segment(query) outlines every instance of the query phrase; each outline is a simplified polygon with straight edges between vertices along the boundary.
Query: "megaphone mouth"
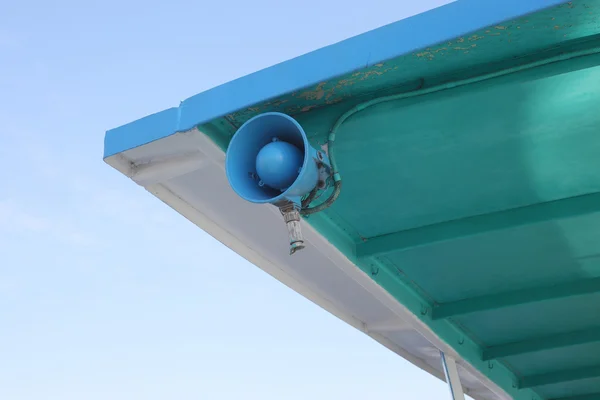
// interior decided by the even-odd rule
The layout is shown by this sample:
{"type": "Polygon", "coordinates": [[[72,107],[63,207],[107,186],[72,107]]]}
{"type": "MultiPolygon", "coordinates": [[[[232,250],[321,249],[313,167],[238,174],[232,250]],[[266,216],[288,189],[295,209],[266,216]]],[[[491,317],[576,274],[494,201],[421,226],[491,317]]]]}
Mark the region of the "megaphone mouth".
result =
{"type": "Polygon", "coordinates": [[[294,119],[288,115],[276,112],[269,112],[253,117],[241,126],[231,140],[226,155],[226,172],[229,183],[235,192],[245,200],[256,203],[275,203],[281,200],[301,197],[316,185],[318,178],[318,173],[316,167],[310,169],[311,149],[308,140],[300,124],[294,119]]]}

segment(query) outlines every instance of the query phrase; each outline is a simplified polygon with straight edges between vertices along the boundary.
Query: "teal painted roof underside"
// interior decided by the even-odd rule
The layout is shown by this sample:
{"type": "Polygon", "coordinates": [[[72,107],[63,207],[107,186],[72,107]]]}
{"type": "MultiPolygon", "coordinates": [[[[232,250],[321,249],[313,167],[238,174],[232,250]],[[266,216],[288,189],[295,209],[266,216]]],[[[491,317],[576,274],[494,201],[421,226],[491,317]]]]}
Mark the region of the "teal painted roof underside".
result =
{"type": "Polygon", "coordinates": [[[236,129],[253,116],[268,111],[286,112],[300,122],[315,147],[326,143],[329,130],[340,115],[360,103],[383,96],[406,93],[397,100],[380,103],[356,113],[337,132],[336,155],[344,184],[340,198],[331,208],[306,220],[467,360],[516,399],[600,399],[600,1],[505,1],[460,1],[285,63],[188,99],[181,106],[107,132],[105,154],[110,156],[195,126],[225,150],[236,129]]]}

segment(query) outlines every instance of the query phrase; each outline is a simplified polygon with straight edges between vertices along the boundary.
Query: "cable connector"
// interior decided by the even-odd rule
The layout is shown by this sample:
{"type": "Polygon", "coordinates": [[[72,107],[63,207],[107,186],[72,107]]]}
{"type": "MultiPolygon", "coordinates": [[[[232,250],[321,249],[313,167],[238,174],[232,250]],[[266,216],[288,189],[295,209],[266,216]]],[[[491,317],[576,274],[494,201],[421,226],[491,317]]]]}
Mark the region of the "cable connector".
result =
{"type": "Polygon", "coordinates": [[[301,228],[301,220],[300,211],[297,205],[291,203],[279,208],[282,214],[288,230],[290,247],[290,255],[293,255],[297,251],[305,248],[305,246],[301,228]]]}

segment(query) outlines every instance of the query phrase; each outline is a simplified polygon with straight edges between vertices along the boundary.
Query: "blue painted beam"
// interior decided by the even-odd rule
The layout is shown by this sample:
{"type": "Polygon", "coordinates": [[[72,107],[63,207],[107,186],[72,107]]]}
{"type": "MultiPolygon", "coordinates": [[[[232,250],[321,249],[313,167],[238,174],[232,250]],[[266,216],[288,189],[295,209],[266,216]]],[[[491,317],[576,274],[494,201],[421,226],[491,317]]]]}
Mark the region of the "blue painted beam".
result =
{"type": "Polygon", "coordinates": [[[364,242],[356,245],[356,253],[359,258],[377,256],[441,242],[507,229],[539,223],[585,215],[600,211],[600,192],[584,195],[517,208],[440,223],[369,238],[364,242]]]}
{"type": "Polygon", "coordinates": [[[493,346],[484,349],[482,357],[484,361],[492,360],[510,356],[532,353],[541,351],[578,345],[595,342],[600,342],[600,328],[594,328],[573,332],[569,332],[550,336],[542,337],[511,343],[493,346]]]}
{"type": "Polygon", "coordinates": [[[520,380],[518,386],[519,389],[532,388],[547,385],[581,380],[600,377],[600,366],[589,367],[570,370],[558,371],[550,373],[527,376],[520,380]]]}
{"type": "Polygon", "coordinates": [[[493,295],[487,295],[446,303],[437,304],[433,307],[432,314],[432,319],[437,320],[467,314],[486,311],[525,304],[575,296],[579,296],[596,293],[600,293],[600,278],[592,278],[594,279],[581,280],[558,285],[528,289],[511,291],[493,295]]]}

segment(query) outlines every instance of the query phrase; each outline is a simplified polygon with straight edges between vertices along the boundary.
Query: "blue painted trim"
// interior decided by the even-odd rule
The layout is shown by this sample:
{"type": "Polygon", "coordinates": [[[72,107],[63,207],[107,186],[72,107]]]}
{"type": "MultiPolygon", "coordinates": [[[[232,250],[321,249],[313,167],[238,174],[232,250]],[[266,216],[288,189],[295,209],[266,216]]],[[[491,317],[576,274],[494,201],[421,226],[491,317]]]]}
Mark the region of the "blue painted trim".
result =
{"type": "Polygon", "coordinates": [[[182,102],[179,107],[167,110],[106,132],[104,156],[108,157],[210,121],[227,114],[339,76],[449,40],[489,26],[565,2],[564,0],[460,0],[444,6],[385,26],[235,80],[192,97],[182,102]]]}

